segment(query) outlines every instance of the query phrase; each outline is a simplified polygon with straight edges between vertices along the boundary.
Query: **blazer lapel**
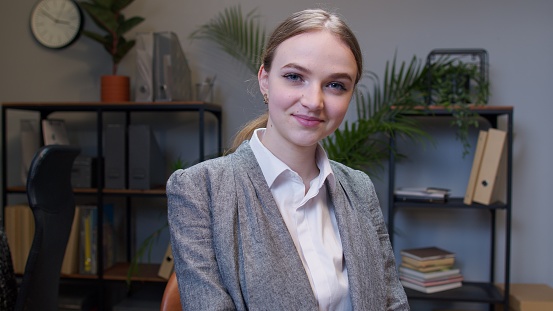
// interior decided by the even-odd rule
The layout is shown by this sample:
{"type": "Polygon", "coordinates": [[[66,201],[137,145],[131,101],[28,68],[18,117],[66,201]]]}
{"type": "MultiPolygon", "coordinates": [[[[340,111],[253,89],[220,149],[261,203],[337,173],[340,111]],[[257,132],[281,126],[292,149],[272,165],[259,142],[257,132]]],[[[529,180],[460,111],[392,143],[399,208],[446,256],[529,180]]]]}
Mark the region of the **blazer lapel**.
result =
{"type": "Polygon", "coordinates": [[[250,308],[259,309],[276,310],[292,306],[302,306],[302,310],[316,309],[317,304],[308,278],[296,248],[253,153],[249,147],[243,145],[235,153],[238,159],[233,164],[238,202],[239,226],[241,245],[243,251],[242,262],[250,304],[250,308]],[[275,294],[267,296],[267,292],[275,294]]]}
{"type": "Polygon", "coordinates": [[[359,213],[359,208],[355,205],[361,202],[353,202],[342,186],[339,174],[335,171],[337,183],[334,191],[329,192],[335,208],[335,212],[344,254],[345,262],[347,268],[352,304],[354,310],[370,310],[369,302],[374,300],[375,289],[381,285],[374,283],[374,274],[371,270],[378,266],[377,261],[377,256],[382,256],[375,249],[375,243],[379,243],[378,240],[372,242],[371,233],[376,231],[366,226],[371,224],[362,219],[369,216],[359,213]]]}

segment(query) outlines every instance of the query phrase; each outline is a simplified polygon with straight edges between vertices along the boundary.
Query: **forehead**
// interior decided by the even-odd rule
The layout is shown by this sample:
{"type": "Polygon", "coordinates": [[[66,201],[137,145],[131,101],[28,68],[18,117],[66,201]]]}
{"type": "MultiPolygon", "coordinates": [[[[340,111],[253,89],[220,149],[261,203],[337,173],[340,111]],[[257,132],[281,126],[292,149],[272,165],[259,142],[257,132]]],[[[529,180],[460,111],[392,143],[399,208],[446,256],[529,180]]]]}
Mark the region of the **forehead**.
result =
{"type": "Polygon", "coordinates": [[[276,69],[285,66],[289,63],[298,63],[303,66],[320,68],[324,68],[350,72],[351,71],[354,76],[358,67],[353,53],[347,44],[335,34],[327,30],[321,30],[303,33],[289,38],[281,43],[276,50],[272,68],[276,69]]]}

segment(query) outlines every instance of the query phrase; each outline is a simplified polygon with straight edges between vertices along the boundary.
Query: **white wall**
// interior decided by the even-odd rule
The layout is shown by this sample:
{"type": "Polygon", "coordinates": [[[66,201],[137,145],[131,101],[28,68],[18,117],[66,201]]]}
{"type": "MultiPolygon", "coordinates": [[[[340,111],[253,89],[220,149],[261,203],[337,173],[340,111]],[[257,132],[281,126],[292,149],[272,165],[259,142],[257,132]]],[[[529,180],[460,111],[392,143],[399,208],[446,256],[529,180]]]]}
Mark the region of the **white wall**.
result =
{"type": "MultiPolygon", "coordinates": [[[[553,183],[553,169],[550,158],[553,146],[551,142],[553,102],[549,93],[553,80],[553,2],[546,0],[519,1],[515,0],[460,1],[428,0],[367,0],[349,1],[329,1],[324,7],[338,8],[356,32],[364,51],[366,68],[381,74],[385,64],[397,50],[399,59],[410,59],[414,54],[423,59],[433,48],[484,48],[489,52],[491,89],[490,105],[514,105],[515,136],[514,151],[512,265],[512,282],[553,283],[553,267],[550,263],[553,253],[551,221],[553,217],[549,192],[553,183]]],[[[28,25],[29,13],[35,1],[14,1],[0,9],[0,31],[2,42],[0,53],[0,101],[98,101],[99,75],[109,73],[110,65],[107,55],[98,44],[84,37],[67,49],[58,51],[47,50],[39,46],[31,37],[28,25]]],[[[199,41],[191,42],[187,37],[192,31],[228,6],[240,3],[245,11],[257,7],[269,31],[287,14],[304,8],[318,6],[319,1],[300,0],[260,1],[248,0],[244,1],[218,0],[191,1],[161,0],[151,1],[137,0],[125,12],[128,16],[139,14],[147,20],[132,32],[171,30],[178,34],[197,81],[217,73],[216,100],[223,108],[225,145],[240,126],[263,109],[262,102],[254,84],[247,82],[251,77],[236,62],[220,52],[210,43],[199,41]]],[[[120,73],[134,75],[134,54],[130,53],[122,63],[120,73]]],[[[178,154],[183,148],[178,137],[167,148],[173,155],[178,154]]],[[[10,135],[8,154],[17,155],[18,150],[15,136],[10,135]]],[[[17,131],[17,122],[9,125],[12,132],[17,131]]]]}

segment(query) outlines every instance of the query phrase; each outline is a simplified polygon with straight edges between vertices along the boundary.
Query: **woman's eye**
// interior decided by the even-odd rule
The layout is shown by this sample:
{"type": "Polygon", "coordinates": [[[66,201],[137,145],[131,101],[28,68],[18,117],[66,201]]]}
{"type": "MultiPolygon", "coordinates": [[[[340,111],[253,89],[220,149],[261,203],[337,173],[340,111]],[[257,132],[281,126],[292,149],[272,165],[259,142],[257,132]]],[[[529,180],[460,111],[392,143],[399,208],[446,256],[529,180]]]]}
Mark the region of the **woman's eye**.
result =
{"type": "Polygon", "coordinates": [[[345,91],[347,90],[345,86],[341,83],[337,82],[332,82],[328,84],[328,88],[329,87],[333,89],[337,89],[340,90],[345,91]]]}
{"type": "Polygon", "coordinates": [[[285,74],[284,77],[289,80],[294,81],[301,81],[301,76],[297,74],[293,73],[288,73],[290,74],[285,74]]]}

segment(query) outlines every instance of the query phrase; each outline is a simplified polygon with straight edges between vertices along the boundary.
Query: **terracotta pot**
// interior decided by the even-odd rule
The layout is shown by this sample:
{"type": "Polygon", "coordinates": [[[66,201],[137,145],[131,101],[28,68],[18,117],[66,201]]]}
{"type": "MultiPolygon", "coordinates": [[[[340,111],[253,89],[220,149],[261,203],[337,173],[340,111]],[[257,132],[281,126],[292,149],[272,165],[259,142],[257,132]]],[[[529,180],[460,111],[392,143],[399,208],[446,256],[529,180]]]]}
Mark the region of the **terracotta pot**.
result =
{"type": "Polygon", "coordinates": [[[101,102],[111,102],[130,101],[130,79],[128,76],[116,75],[105,75],[101,77],[101,102]]]}

